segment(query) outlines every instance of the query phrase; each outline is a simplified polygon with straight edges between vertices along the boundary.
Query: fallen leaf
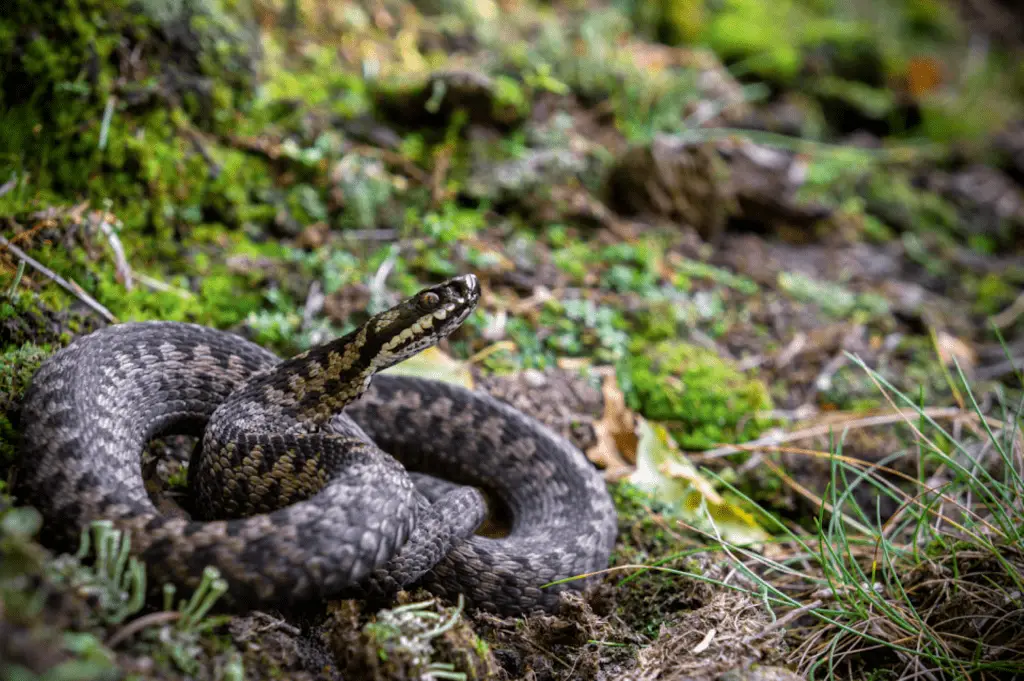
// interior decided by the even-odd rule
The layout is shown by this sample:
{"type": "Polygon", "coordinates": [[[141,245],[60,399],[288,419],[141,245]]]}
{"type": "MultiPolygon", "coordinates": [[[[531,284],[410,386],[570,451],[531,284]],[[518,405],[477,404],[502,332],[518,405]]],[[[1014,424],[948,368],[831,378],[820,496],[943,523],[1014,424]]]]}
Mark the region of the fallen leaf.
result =
{"type": "Polygon", "coordinates": [[[380,373],[386,373],[432,379],[461,386],[468,389],[473,389],[474,385],[469,363],[452,358],[436,347],[430,347],[402,362],[380,373]]]}
{"type": "Polygon", "coordinates": [[[952,367],[955,360],[965,372],[970,373],[976,367],[978,360],[976,352],[969,343],[944,331],[939,331],[935,337],[935,346],[940,359],[944,365],[952,367]]]}
{"type": "Polygon", "coordinates": [[[729,543],[740,545],[757,545],[772,538],[756,521],[751,514],[726,500],[715,490],[713,485],[681,454],[665,427],[639,419],[639,439],[636,458],[636,469],[629,478],[630,483],[661,501],[676,506],[685,523],[713,535],[717,535],[729,543]]]}
{"type": "Polygon", "coordinates": [[[906,76],[908,89],[913,96],[920,97],[937,89],[943,83],[943,73],[942,64],[935,59],[928,56],[916,56],[909,59],[906,76]]]}
{"type": "Polygon", "coordinates": [[[601,419],[593,424],[597,443],[585,452],[589,460],[604,469],[605,480],[614,481],[633,473],[638,441],[635,430],[636,417],[626,406],[625,399],[617,384],[614,372],[605,372],[602,381],[602,393],[604,405],[604,411],[601,419]]]}

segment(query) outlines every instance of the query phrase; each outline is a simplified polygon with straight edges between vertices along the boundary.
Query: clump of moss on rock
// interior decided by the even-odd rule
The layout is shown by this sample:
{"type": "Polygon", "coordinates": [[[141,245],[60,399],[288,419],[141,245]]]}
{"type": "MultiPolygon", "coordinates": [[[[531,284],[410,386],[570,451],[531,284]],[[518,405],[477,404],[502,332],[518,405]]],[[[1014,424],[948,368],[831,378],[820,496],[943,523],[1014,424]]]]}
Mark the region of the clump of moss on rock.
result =
{"type": "Polygon", "coordinates": [[[96,326],[95,318],[75,311],[55,312],[40,297],[25,292],[21,292],[9,298],[0,298],[0,478],[6,478],[7,467],[14,462],[18,414],[23,394],[39,366],[56,348],[69,342],[73,333],[92,331],[96,326]]]}
{"type": "Polygon", "coordinates": [[[15,445],[17,441],[17,431],[18,413],[22,396],[39,366],[52,353],[49,345],[38,346],[32,343],[27,343],[21,346],[12,347],[0,352],[0,475],[6,478],[7,467],[15,461],[15,445]]]}
{"type": "Polygon", "coordinates": [[[681,446],[688,449],[705,449],[720,443],[731,443],[755,437],[764,426],[763,419],[756,418],[756,413],[772,408],[768,387],[760,380],[749,378],[727,361],[706,349],[674,340],[665,340],[649,346],[633,347],[618,373],[629,406],[650,420],[666,422],[672,435],[681,446]]]}
{"type": "MultiPolygon", "coordinates": [[[[92,135],[82,134],[82,121],[91,121],[90,128],[96,132],[106,107],[113,103],[119,109],[179,104],[196,116],[210,115],[211,106],[225,94],[220,85],[242,92],[253,88],[261,52],[254,23],[246,21],[234,6],[228,12],[224,0],[202,0],[184,3],[179,0],[76,0],[60,4],[15,0],[6,4],[0,23],[0,110],[4,111],[5,143],[26,152],[41,139],[57,140],[89,167],[102,147],[92,135]]],[[[51,169],[59,174],[64,154],[50,154],[51,169]]]]}

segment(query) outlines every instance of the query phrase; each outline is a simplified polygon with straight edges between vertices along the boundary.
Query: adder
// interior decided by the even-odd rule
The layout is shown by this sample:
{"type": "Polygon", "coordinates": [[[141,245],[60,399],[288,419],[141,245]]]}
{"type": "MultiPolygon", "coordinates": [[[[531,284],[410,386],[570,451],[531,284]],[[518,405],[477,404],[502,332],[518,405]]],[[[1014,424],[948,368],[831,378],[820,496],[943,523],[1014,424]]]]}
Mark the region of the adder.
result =
{"type": "Polygon", "coordinates": [[[206,565],[216,567],[228,584],[226,603],[234,608],[285,607],[375,590],[420,586],[449,599],[463,593],[469,606],[509,614],[556,607],[560,590],[581,588],[583,579],[544,589],[544,584],[606,567],[616,532],[615,511],[602,478],[577,448],[533,419],[484,394],[439,381],[377,373],[435,344],[455,330],[477,305],[481,293],[475,275],[464,275],[431,287],[377,315],[347,335],[286,360],[234,334],[186,323],[148,322],[115,324],[78,339],[43,362],[24,397],[20,495],[36,505],[51,530],[75,538],[92,520],[104,518],[131,534],[132,549],[148,566],[150,583],[196,588],[206,565]],[[146,492],[141,469],[141,451],[151,438],[173,433],[202,436],[188,467],[192,518],[161,514],[146,492]],[[487,508],[477,487],[488,491],[512,515],[508,536],[491,538],[474,534],[487,508]]]}

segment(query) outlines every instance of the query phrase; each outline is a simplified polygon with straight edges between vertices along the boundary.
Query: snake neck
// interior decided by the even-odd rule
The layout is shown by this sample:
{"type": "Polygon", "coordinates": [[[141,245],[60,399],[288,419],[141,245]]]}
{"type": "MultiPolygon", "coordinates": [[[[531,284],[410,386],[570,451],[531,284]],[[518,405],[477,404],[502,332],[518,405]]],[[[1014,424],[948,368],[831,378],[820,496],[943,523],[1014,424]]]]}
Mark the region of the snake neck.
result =
{"type": "Polygon", "coordinates": [[[365,392],[374,374],[402,361],[437,343],[455,330],[476,306],[481,293],[474,275],[465,275],[426,289],[393,307],[376,315],[349,334],[284,361],[272,370],[256,378],[229,400],[236,408],[240,402],[247,402],[245,412],[252,414],[274,412],[308,425],[324,425],[365,392]]]}
{"type": "Polygon", "coordinates": [[[287,404],[295,419],[300,422],[322,426],[348,404],[357,399],[365,392],[377,368],[374,353],[366,351],[368,329],[365,325],[355,331],[320,347],[314,348],[288,360],[275,371],[277,379],[269,381],[263,388],[263,404],[287,404]]]}

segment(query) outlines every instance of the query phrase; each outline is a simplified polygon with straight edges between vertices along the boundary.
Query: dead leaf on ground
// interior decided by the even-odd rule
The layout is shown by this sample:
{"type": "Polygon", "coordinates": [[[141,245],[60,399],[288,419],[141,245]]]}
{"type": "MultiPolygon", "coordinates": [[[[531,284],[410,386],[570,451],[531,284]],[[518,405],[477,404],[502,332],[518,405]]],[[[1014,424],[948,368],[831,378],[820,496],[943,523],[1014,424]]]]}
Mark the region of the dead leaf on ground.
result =
{"type": "Polygon", "coordinates": [[[588,459],[605,470],[605,479],[609,481],[617,480],[633,472],[639,440],[635,432],[636,416],[627,408],[624,396],[618,386],[614,372],[610,371],[604,374],[602,382],[602,393],[604,404],[603,417],[592,425],[598,442],[586,452],[588,459]]]}
{"type": "Polygon", "coordinates": [[[945,366],[954,367],[954,359],[967,374],[971,373],[978,363],[977,355],[973,347],[966,341],[944,331],[940,331],[936,334],[935,347],[940,359],[945,366]]]}
{"type": "Polygon", "coordinates": [[[430,347],[416,355],[382,372],[397,375],[402,375],[437,380],[461,386],[470,390],[474,388],[474,383],[469,363],[451,357],[436,347],[430,347]]]}
{"type": "Polygon", "coordinates": [[[756,521],[751,514],[722,497],[713,486],[679,450],[666,428],[639,418],[639,442],[637,450],[636,469],[628,479],[632,484],[662,501],[676,506],[685,522],[698,529],[737,545],[758,545],[772,538],[756,521]]]}

